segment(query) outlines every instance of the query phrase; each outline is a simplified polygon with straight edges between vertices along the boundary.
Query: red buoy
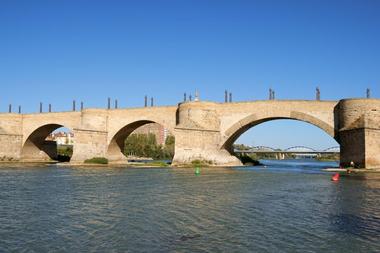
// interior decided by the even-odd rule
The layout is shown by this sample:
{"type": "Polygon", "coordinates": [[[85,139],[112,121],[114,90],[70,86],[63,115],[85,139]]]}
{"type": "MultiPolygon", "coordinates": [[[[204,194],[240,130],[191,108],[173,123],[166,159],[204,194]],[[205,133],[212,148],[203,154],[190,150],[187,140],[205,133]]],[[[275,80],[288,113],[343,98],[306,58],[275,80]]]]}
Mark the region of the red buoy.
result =
{"type": "Polygon", "coordinates": [[[331,179],[333,181],[338,181],[340,176],[340,175],[341,174],[337,173],[333,175],[331,179]]]}

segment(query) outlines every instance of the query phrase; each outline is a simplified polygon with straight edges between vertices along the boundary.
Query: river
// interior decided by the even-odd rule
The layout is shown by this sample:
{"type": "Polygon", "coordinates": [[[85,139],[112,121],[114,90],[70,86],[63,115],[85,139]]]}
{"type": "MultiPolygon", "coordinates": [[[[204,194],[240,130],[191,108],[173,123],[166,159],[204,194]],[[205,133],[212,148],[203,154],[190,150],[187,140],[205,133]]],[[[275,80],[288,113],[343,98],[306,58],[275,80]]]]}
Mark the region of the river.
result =
{"type": "Polygon", "coordinates": [[[310,161],[290,160],[286,161],[262,161],[268,166],[225,168],[202,168],[200,175],[196,176],[193,169],[149,168],[67,168],[54,165],[37,167],[0,167],[0,252],[283,252],[380,252],[380,175],[375,173],[362,177],[341,177],[340,182],[332,182],[330,173],[321,171],[322,168],[337,165],[333,163],[325,163],[310,161]]]}

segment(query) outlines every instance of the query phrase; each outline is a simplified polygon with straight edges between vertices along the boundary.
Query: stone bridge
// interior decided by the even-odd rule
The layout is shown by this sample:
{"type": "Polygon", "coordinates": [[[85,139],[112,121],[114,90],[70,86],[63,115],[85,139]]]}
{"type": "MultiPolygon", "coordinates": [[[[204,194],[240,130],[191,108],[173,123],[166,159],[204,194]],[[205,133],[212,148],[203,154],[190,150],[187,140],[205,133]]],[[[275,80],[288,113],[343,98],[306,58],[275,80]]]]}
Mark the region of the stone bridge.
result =
{"type": "Polygon", "coordinates": [[[67,112],[24,114],[5,113],[0,115],[0,156],[9,160],[30,161],[39,161],[51,158],[51,143],[45,140],[49,133],[62,126],[72,129],[75,136],[74,152],[71,161],[77,163],[93,157],[106,157],[112,162],[122,162],[127,160],[122,153],[124,141],[130,133],[142,125],[153,122],[161,124],[175,136],[175,155],[173,161],[173,165],[186,164],[194,160],[205,160],[215,165],[229,166],[240,165],[240,161],[233,155],[232,145],[238,137],[250,128],[264,122],[279,119],[291,119],[306,122],[318,127],[327,133],[340,144],[341,156],[341,165],[347,165],[351,161],[363,168],[380,168],[380,99],[345,99],[338,101],[275,100],[226,103],[195,101],[181,103],[176,106],[121,109],[85,109],[80,112],[67,112]]]}

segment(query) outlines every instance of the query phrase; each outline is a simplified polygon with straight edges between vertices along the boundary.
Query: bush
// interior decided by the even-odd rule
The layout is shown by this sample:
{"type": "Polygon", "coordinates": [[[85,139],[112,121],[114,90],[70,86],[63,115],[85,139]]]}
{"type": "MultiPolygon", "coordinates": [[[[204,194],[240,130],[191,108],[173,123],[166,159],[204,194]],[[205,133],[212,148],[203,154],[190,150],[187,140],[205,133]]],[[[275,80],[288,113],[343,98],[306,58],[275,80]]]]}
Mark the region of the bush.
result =
{"type": "Polygon", "coordinates": [[[163,161],[156,161],[148,163],[147,162],[146,166],[154,166],[163,167],[167,167],[169,164],[163,161]]]}
{"type": "Polygon", "coordinates": [[[12,157],[2,156],[1,158],[0,156],[0,161],[5,161],[3,162],[10,161],[8,162],[12,161],[16,161],[18,160],[12,157]]]}
{"type": "Polygon", "coordinates": [[[191,161],[192,166],[196,167],[197,166],[207,166],[212,165],[212,161],[205,160],[201,160],[198,159],[191,161]]]}
{"type": "Polygon", "coordinates": [[[103,157],[93,157],[95,158],[88,159],[83,162],[85,163],[100,164],[108,164],[108,159],[103,157]]]}
{"type": "Polygon", "coordinates": [[[238,157],[243,164],[246,165],[244,164],[256,166],[258,165],[262,165],[259,161],[254,159],[247,155],[242,155],[238,157]]]}
{"type": "Polygon", "coordinates": [[[71,145],[58,145],[57,148],[57,152],[58,156],[63,156],[72,157],[73,151],[73,146],[71,145]]]}

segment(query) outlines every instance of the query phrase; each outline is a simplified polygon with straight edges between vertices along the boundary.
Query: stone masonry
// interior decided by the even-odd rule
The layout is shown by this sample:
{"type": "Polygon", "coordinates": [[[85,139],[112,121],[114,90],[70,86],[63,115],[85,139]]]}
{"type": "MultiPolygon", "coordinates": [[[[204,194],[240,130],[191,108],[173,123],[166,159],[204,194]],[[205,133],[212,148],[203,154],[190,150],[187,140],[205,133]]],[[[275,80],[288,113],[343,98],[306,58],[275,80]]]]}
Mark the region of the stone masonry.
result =
{"type": "Polygon", "coordinates": [[[267,121],[279,119],[292,119],[307,122],[320,128],[337,141],[341,146],[341,165],[346,165],[353,161],[357,165],[364,168],[380,168],[380,99],[344,99],[339,101],[274,100],[227,103],[220,103],[200,101],[186,101],[175,106],[120,109],[86,109],[79,112],[67,112],[24,114],[0,113],[0,156],[1,160],[42,161],[50,159],[53,155],[54,143],[50,143],[45,140],[50,133],[61,126],[71,129],[75,136],[74,151],[72,161],[77,163],[93,157],[106,157],[112,162],[122,162],[126,160],[122,153],[124,142],[127,136],[139,127],[149,123],[158,123],[170,131],[175,137],[175,156],[173,160],[173,165],[187,164],[194,160],[202,160],[207,161],[214,165],[226,166],[241,165],[239,160],[233,154],[232,145],[240,135],[250,128],[267,121]]]}

